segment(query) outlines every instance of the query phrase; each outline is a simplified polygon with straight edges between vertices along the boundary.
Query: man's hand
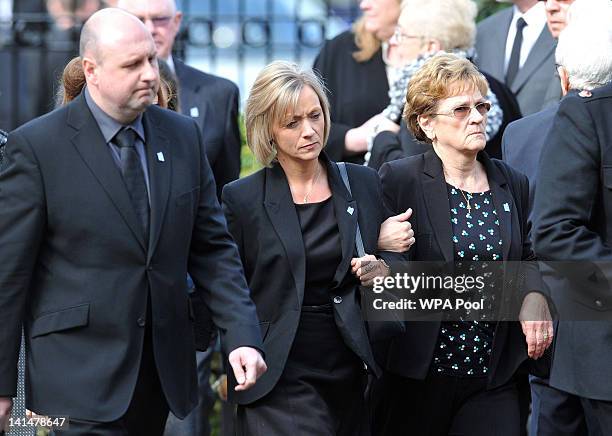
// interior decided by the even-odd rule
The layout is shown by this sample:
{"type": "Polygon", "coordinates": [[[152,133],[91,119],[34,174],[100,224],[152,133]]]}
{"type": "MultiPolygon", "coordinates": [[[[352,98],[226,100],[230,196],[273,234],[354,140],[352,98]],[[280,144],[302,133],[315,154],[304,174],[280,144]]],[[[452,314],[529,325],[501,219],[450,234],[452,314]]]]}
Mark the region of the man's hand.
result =
{"type": "Polygon", "coordinates": [[[528,349],[528,356],[533,359],[539,359],[551,344],[553,339],[553,325],[546,298],[542,295],[536,292],[531,292],[524,298],[519,317],[523,332],[526,338],[528,349]]]}
{"type": "Polygon", "coordinates": [[[4,431],[8,432],[8,425],[11,414],[13,402],[12,398],[8,397],[0,397],[0,435],[4,431]]]}
{"type": "Polygon", "coordinates": [[[390,217],[382,223],[380,230],[378,242],[378,249],[382,251],[388,251],[401,253],[408,251],[415,241],[414,232],[411,227],[411,223],[408,221],[412,214],[412,209],[410,208],[403,213],[390,217]]]}
{"type": "Polygon", "coordinates": [[[381,261],[372,255],[366,255],[360,258],[353,258],[351,261],[352,272],[361,282],[362,286],[371,286],[375,277],[383,276],[387,276],[390,272],[388,267],[381,261]]]}
{"type": "Polygon", "coordinates": [[[267,367],[259,351],[250,347],[239,347],[231,352],[228,359],[233,371],[238,384],[235,388],[235,391],[245,391],[255,385],[256,381],[267,369],[267,367]]]}

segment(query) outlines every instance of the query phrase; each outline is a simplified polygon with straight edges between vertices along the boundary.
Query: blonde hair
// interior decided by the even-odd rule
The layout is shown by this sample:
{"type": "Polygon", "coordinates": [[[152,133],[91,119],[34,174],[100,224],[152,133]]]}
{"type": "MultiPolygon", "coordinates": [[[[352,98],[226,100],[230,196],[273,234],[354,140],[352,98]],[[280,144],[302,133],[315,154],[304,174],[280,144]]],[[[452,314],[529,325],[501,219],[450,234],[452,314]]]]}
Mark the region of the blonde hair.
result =
{"type": "Polygon", "coordinates": [[[460,93],[467,90],[478,90],[484,97],[488,92],[488,84],[486,79],[469,60],[449,53],[441,53],[434,56],[429,60],[414,74],[409,83],[403,117],[409,129],[418,141],[432,143],[418,123],[418,117],[422,115],[433,115],[436,111],[440,100],[460,93]]]}
{"type": "Polygon", "coordinates": [[[276,149],[273,137],[273,128],[280,125],[286,118],[287,113],[295,109],[302,89],[306,86],[311,87],[318,97],[323,112],[325,124],[324,131],[323,145],[327,143],[330,127],[330,119],[329,104],[321,79],[311,70],[301,70],[297,64],[284,61],[274,61],[265,67],[256,78],[247,101],[245,109],[245,117],[247,144],[260,164],[268,166],[276,159],[276,149]]]}
{"type": "Polygon", "coordinates": [[[403,0],[400,13],[399,24],[410,31],[414,35],[439,41],[441,45],[441,49],[446,51],[455,49],[466,50],[474,46],[476,31],[477,4],[471,0],[403,0]]]}
{"type": "Polygon", "coordinates": [[[353,29],[355,45],[359,48],[357,51],[353,52],[352,57],[358,62],[365,62],[371,59],[378,51],[381,47],[381,41],[372,33],[366,30],[365,19],[362,17],[353,24],[352,30],[353,29]]]}

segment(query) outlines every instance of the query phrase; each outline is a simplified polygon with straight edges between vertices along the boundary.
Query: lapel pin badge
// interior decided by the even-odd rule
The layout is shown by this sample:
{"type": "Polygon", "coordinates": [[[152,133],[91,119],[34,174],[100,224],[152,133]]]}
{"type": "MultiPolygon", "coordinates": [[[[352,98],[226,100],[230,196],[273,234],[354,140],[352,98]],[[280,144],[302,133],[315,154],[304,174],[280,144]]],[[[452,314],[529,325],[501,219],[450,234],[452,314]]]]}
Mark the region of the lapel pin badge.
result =
{"type": "Polygon", "coordinates": [[[196,118],[199,116],[199,112],[198,107],[193,107],[190,109],[190,113],[191,117],[196,118]]]}
{"type": "Polygon", "coordinates": [[[353,215],[354,209],[354,208],[350,206],[347,208],[347,212],[351,215],[353,215]]]}
{"type": "Polygon", "coordinates": [[[157,158],[159,162],[165,162],[165,160],[164,156],[162,152],[158,152],[157,154],[157,158]]]}
{"type": "Polygon", "coordinates": [[[503,205],[504,211],[509,212],[510,212],[510,208],[508,203],[504,203],[503,205]]]}

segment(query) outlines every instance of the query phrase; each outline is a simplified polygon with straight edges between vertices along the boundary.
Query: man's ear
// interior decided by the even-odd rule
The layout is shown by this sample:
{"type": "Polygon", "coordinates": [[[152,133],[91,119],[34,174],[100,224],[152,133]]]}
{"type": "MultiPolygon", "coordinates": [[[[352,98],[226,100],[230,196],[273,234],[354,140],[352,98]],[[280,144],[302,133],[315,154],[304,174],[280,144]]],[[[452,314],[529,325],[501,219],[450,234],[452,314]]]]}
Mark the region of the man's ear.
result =
{"type": "Polygon", "coordinates": [[[97,65],[95,60],[89,57],[83,57],[82,62],[82,66],[86,81],[86,83],[91,83],[97,85],[98,81],[97,74],[97,65]]]}
{"type": "Polygon", "coordinates": [[[433,117],[429,115],[419,115],[417,118],[417,122],[425,134],[432,142],[435,138],[435,133],[433,127],[433,117]]]}
{"type": "Polygon", "coordinates": [[[442,50],[442,46],[439,40],[438,40],[434,38],[430,39],[426,39],[424,42],[427,53],[436,53],[442,50]]]}
{"type": "Polygon", "coordinates": [[[558,70],[562,92],[563,97],[564,96],[569,92],[570,88],[569,74],[568,73],[564,66],[560,66],[559,65],[558,70]]]}

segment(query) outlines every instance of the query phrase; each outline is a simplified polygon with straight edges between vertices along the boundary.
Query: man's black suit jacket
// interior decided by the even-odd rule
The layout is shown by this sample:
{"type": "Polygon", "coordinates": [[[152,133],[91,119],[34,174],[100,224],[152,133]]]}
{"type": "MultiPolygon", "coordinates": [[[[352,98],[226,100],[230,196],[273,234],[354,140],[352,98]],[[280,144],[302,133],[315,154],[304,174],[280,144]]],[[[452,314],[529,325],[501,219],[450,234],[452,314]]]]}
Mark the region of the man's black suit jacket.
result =
{"type": "Polygon", "coordinates": [[[555,295],[561,307],[554,359],[550,380],[551,386],[587,398],[612,401],[612,380],[610,366],[612,359],[612,326],[611,322],[612,298],[610,294],[612,247],[612,84],[592,91],[592,97],[568,96],[562,100],[545,144],[540,161],[538,187],[535,194],[534,215],[534,246],[539,259],[555,261],[572,261],[573,265],[557,264],[558,280],[555,295]],[[581,319],[608,320],[604,322],[591,321],[565,322],[564,312],[581,319]],[[575,314],[565,311],[569,306],[575,314]]]}
{"type": "Polygon", "coordinates": [[[151,325],[154,354],[160,381],[172,412],[183,418],[197,402],[194,338],[185,281],[188,271],[209,306],[227,352],[244,345],[262,348],[255,310],[247,289],[236,247],[227,231],[226,222],[216,197],[213,178],[203,148],[200,128],[189,118],[152,106],[143,114],[150,185],[151,229],[146,245],[121,175],[82,94],[71,104],[26,124],[11,134],[6,149],[6,167],[0,174],[0,342],[0,395],[15,395],[18,351],[23,320],[27,347],[27,407],[42,415],[62,415],[103,422],[120,418],[128,407],[137,378],[146,322],[151,325]],[[147,299],[152,317],[147,320],[147,299]]]}
{"type": "MultiPolygon", "coordinates": [[[[282,373],[298,327],[306,277],[305,253],[299,221],[285,173],[278,163],[271,168],[265,168],[248,177],[241,179],[226,186],[223,193],[223,205],[229,228],[238,245],[248,283],[261,321],[268,366],[268,370],[251,390],[234,394],[238,403],[245,404],[261,398],[273,389],[282,373]]],[[[345,342],[373,372],[379,371],[373,358],[359,304],[358,282],[350,272],[350,262],[353,257],[358,257],[355,249],[356,227],[358,222],[367,254],[376,254],[379,228],[387,214],[382,203],[382,194],[379,178],[373,170],[364,167],[348,164],[347,169],[352,191],[350,195],[344,186],[336,165],[323,154],[321,158],[325,164],[342,246],[342,258],[330,287],[330,299],[333,303],[336,321],[345,342]]],[[[389,260],[395,256],[390,253],[380,253],[389,260]]]]}
{"type": "Polygon", "coordinates": [[[527,176],[530,184],[530,211],[535,194],[535,186],[537,178],[538,163],[548,134],[552,126],[553,120],[559,105],[555,105],[548,108],[513,122],[508,125],[502,139],[502,155],[504,162],[527,176]]]}
{"type": "MultiPolygon", "coordinates": [[[[392,213],[399,213],[411,207],[414,211],[410,221],[414,230],[416,241],[407,254],[407,261],[454,262],[451,215],[446,184],[441,161],[435,152],[431,150],[423,154],[397,160],[384,164],[380,170],[385,202],[392,213]]],[[[477,157],[486,170],[493,199],[499,217],[504,260],[515,261],[530,261],[535,259],[528,236],[528,182],[525,176],[513,170],[501,161],[490,158],[482,151],[477,157]]],[[[386,369],[393,373],[409,378],[424,379],[429,370],[440,328],[440,321],[406,322],[406,333],[395,338],[390,344],[385,364],[386,369]]],[[[498,386],[508,381],[528,357],[525,339],[518,322],[498,322],[490,363],[489,386],[498,386]]],[[[542,289],[540,277],[535,264],[524,265],[525,282],[519,288],[519,302],[528,291],[542,289]]],[[[512,283],[505,283],[515,289],[512,283]]]]}
{"type": "Polygon", "coordinates": [[[179,93],[181,112],[195,120],[202,132],[207,158],[212,169],[217,188],[218,199],[224,185],[239,178],[240,172],[241,143],[238,122],[239,91],[236,85],[227,79],[208,74],[186,65],[179,60],[174,59],[174,63],[179,85],[179,93]]]}

